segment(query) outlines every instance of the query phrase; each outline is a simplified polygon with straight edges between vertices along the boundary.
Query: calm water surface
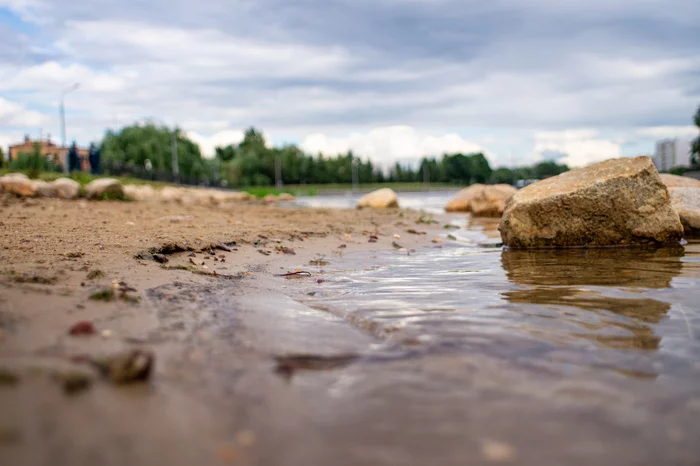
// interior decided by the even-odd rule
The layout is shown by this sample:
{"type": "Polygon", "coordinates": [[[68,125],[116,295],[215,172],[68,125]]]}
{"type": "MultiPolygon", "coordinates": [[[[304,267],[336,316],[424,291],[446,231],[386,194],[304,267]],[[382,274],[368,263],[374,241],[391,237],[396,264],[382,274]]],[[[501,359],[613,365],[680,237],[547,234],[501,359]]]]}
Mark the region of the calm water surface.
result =
{"type": "MultiPolygon", "coordinates": [[[[401,433],[418,435],[430,452],[444,444],[451,449],[444,461],[456,460],[460,451],[470,455],[484,439],[500,439],[515,446],[522,461],[555,464],[700,464],[700,241],[673,248],[546,251],[507,251],[493,245],[498,239],[494,221],[483,221],[449,232],[457,237],[438,246],[404,253],[392,249],[388,238],[386,251],[353,253],[328,259],[332,264],[320,268],[326,281],[303,290],[297,298],[308,305],[332,313],[377,336],[378,343],[335,386],[344,396],[361,397],[364,405],[375,409],[364,418],[391,418],[401,433]],[[532,441],[546,444],[544,451],[532,445],[532,441]],[[477,444],[464,443],[466,432],[477,444]]],[[[367,430],[381,437],[381,431],[367,430]]]]}

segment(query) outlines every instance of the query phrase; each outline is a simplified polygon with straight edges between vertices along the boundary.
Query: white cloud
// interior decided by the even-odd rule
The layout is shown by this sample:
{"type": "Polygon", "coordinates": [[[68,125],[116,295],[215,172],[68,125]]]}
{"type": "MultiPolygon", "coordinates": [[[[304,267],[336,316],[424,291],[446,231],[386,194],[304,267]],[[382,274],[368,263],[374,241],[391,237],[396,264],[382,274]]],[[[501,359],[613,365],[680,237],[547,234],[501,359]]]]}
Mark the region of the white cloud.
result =
{"type": "Polygon", "coordinates": [[[487,152],[478,144],[465,140],[457,134],[447,134],[440,136],[435,136],[422,133],[409,126],[388,126],[373,129],[365,133],[356,132],[344,137],[332,137],[322,133],[313,134],[306,137],[300,146],[303,150],[309,153],[323,153],[329,155],[334,155],[352,150],[357,156],[370,158],[374,162],[385,167],[392,165],[396,162],[407,163],[414,163],[424,156],[439,156],[445,153],[454,153],[487,152]]]}
{"type": "Polygon", "coordinates": [[[637,136],[659,139],[668,138],[693,138],[698,136],[699,129],[697,127],[688,125],[690,126],[661,126],[641,128],[636,131],[637,136]]]}
{"type": "Polygon", "coordinates": [[[190,131],[186,133],[189,138],[200,146],[201,153],[205,157],[210,158],[214,156],[216,147],[223,147],[232,144],[238,144],[244,139],[244,132],[240,130],[225,130],[216,133],[210,136],[205,136],[193,131],[190,131]]]}
{"type": "Polygon", "coordinates": [[[45,120],[44,115],[35,111],[26,109],[24,105],[8,101],[0,97],[0,127],[4,126],[15,127],[35,127],[41,125],[45,120]]]}
{"type": "Polygon", "coordinates": [[[570,129],[556,132],[544,131],[535,133],[534,138],[535,142],[534,152],[540,155],[544,152],[554,151],[566,154],[566,157],[561,157],[558,161],[573,167],[578,167],[612,158],[622,157],[622,151],[620,145],[612,141],[598,137],[598,131],[589,129],[570,129]]]}

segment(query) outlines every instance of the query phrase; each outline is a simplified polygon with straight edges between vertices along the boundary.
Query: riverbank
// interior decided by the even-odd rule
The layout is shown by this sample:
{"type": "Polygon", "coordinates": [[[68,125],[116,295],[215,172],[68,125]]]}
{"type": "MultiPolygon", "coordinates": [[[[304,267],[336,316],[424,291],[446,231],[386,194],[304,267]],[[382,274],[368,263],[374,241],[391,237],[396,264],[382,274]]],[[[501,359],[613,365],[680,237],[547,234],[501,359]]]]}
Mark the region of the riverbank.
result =
{"type": "MultiPolygon", "coordinates": [[[[173,203],[64,201],[55,199],[21,199],[6,195],[0,201],[1,242],[0,257],[0,368],[2,372],[0,438],[0,456],[5,464],[271,464],[287,455],[315,462],[334,451],[316,445],[300,448],[298,442],[306,442],[319,426],[309,421],[308,405],[277,370],[280,363],[286,371],[315,362],[293,359],[281,364],[276,358],[295,355],[340,356],[340,360],[316,361],[320,364],[341,364],[343,355],[359,353],[373,342],[373,337],[328,314],[301,306],[286,296],[285,287],[323,286],[323,266],[351,250],[389,250],[408,255],[412,248],[436,246],[430,240],[444,229],[415,212],[392,209],[387,211],[304,209],[256,205],[188,206],[173,203]],[[133,350],[153,353],[155,365],[148,381],[121,386],[102,376],[85,362],[133,350]],[[87,336],[68,335],[75,323],[91,323],[96,334],[87,336]],[[308,272],[282,277],[278,274],[308,272]]],[[[325,392],[321,380],[303,395],[325,392]]]]}

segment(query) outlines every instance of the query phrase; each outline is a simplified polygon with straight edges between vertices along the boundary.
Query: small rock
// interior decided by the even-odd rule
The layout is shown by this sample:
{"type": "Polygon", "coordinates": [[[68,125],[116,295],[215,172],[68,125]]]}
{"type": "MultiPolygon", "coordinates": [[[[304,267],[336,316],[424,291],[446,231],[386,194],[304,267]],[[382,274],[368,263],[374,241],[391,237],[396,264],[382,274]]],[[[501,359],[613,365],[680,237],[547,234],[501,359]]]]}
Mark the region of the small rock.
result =
{"type": "Polygon", "coordinates": [[[435,237],[437,238],[432,239],[432,243],[434,243],[438,244],[443,242],[443,239],[439,237],[435,237]]]}
{"type": "Polygon", "coordinates": [[[31,197],[37,194],[37,185],[25,175],[18,173],[13,173],[0,177],[0,186],[2,186],[4,192],[12,193],[13,194],[24,197],[31,197]]]}
{"type": "Polygon", "coordinates": [[[57,191],[54,186],[50,183],[43,181],[39,180],[35,180],[34,183],[36,187],[36,195],[40,197],[48,198],[52,198],[57,196],[57,191]]]}
{"type": "Polygon", "coordinates": [[[102,374],[112,382],[118,384],[123,384],[146,381],[150,376],[154,362],[154,357],[151,352],[143,350],[132,350],[123,353],[103,358],[92,360],[93,365],[99,369],[102,374]]]}
{"type": "Polygon", "coordinates": [[[292,195],[288,193],[281,193],[277,196],[277,200],[283,202],[290,202],[295,200],[295,197],[292,195]]]}
{"type": "Polygon", "coordinates": [[[55,374],[55,378],[62,386],[65,393],[71,395],[76,394],[90,387],[92,383],[92,380],[90,376],[84,373],[76,371],[59,372],[55,374]]]}
{"type": "Polygon", "coordinates": [[[111,178],[100,178],[91,182],[85,187],[86,197],[89,199],[124,199],[124,193],[122,185],[117,179],[111,178]]]}
{"type": "Polygon", "coordinates": [[[96,330],[93,324],[89,321],[79,321],[72,326],[69,331],[69,334],[74,336],[87,335],[92,335],[96,333],[96,330]]]}
{"type": "Polygon", "coordinates": [[[360,199],[357,203],[357,208],[391,208],[399,206],[397,194],[392,189],[388,188],[383,188],[367,194],[360,199]]]}
{"type": "Polygon", "coordinates": [[[505,184],[492,185],[474,184],[458,192],[448,203],[444,209],[448,212],[468,212],[475,216],[482,217],[498,217],[503,213],[507,199],[518,191],[515,187],[505,184]]]}
{"type": "Polygon", "coordinates": [[[673,208],[678,214],[681,222],[684,228],[684,235],[687,237],[700,237],[700,187],[669,187],[668,190],[673,208]]]}
{"type": "Polygon", "coordinates": [[[55,191],[57,197],[64,199],[74,199],[78,197],[80,192],[80,185],[75,181],[71,179],[67,178],[59,178],[50,183],[55,191]]]}
{"type": "Polygon", "coordinates": [[[491,462],[508,462],[513,461],[516,457],[516,451],[514,447],[506,443],[494,441],[487,441],[482,446],[482,455],[485,460],[491,462]]]}
{"type": "Polygon", "coordinates": [[[169,262],[169,260],[165,255],[161,254],[153,254],[153,260],[154,260],[159,263],[164,264],[169,262]]]}

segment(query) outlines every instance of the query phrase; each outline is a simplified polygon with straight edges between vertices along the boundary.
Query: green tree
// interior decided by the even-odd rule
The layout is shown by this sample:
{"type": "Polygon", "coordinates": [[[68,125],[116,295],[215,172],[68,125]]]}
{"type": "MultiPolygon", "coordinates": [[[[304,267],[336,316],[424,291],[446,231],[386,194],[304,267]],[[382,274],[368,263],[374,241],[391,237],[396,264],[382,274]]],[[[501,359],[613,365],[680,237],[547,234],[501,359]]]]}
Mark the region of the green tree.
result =
{"type": "Polygon", "coordinates": [[[177,147],[179,171],[181,175],[189,177],[196,177],[203,180],[214,176],[211,172],[212,165],[202,158],[199,146],[184,135],[179,128],[170,129],[164,126],[157,126],[152,123],[142,125],[137,124],[123,128],[116,132],[108,131],[103,139],[100,150],[104,161],[110,161],[133,166],[144,167],[146,159],[150,160],[154,170],[172,172],[172,138],[174,134],[177,147]]]}
{"type": "MultiPolygon", "coordinates": [[[[691,166],[696,167],[700,167],[700,134],[692,141],[691,148],[691,166]]],[[[700,132],[700,106],[699,106],[693,118],[694,123],[700,132]]]]}

